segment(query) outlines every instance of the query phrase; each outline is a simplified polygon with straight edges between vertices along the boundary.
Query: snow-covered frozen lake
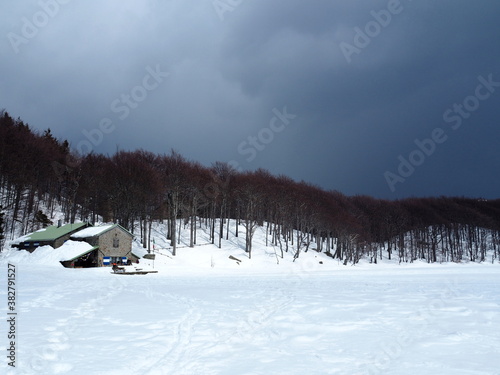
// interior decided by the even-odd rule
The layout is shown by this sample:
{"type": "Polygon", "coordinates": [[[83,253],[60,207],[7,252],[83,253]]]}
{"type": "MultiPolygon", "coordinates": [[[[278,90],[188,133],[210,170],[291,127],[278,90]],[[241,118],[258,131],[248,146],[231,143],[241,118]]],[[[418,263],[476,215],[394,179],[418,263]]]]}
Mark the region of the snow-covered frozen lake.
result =
{"type": "MultiPolygon", "coordinates": [[[[191,274],[181,269],[146,275],[112,275],[108,269],[72,270],[54,266],[19,264],[16,271],[17,305],[17,348],[16,369],[9,368],[6,356],[2,357],[2,367],[9,374],[225,374],[229,375],[286,374],[411,374],[500,375],[500,281],[498,265],[485,264],[429,265],[425,264],[336,266],[323,270],[295,267],[295,263],[284,271],[255,271],[245,268],[220,270],[216,267],[191,274]]],[[[2,322],[1,350],[6,354],[7,287],[0,291],[2,322]]],[[[6,279],[7,259],[0,261],[3,286],[6,279]]]]}

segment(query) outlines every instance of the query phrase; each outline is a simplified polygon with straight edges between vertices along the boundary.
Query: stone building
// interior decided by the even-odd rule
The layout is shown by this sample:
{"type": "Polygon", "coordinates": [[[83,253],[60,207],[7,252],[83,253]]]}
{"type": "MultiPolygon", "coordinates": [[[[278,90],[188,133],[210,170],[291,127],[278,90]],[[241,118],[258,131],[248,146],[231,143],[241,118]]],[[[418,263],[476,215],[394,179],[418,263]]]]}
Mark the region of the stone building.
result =
{"type": "Polygon", "coordinates": [[[86,228],[72,235],[71,239],[75,241],[84,241],[97,248],[97,267],[108,266],[114,263],[122,265],[122,264],[133,263],[137,262],[139,258],[132,253],[132,242],[134,235],[118,224],[110,224],[101,226],[86,228]]]}

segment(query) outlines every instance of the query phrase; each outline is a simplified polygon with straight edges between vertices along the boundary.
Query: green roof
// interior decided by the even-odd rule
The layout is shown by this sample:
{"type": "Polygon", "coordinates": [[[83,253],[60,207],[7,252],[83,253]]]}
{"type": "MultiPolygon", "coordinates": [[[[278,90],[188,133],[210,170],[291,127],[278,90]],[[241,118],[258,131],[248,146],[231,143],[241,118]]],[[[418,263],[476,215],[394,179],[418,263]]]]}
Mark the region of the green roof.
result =
{"type": "Polygon", "coordinates": [[[100,247],[96,246],[91,248],[90,249],[85,251],[79,255],[73,257],[73,258],[65,260],[66,261],[73,261],[93,251],[99,248],[100,247]]]}
{"type": "Polygon", "coordinates": [[[76,230],[86,227],[87,223],[75,223],[73,224],[67,224],[60,227],[54,226],[50,226],[42,230],[38,231],[26,236],[23,240],[26,241],[49,241],[54,240],[71,233],[76,230]]]}

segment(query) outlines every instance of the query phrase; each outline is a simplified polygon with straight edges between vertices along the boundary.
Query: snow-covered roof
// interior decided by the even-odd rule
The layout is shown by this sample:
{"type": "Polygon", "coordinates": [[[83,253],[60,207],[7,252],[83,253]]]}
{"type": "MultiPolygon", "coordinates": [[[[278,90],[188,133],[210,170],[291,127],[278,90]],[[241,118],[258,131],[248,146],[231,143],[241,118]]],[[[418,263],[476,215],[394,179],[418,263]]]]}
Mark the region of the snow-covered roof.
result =
{"type": "Polygon", "coordinates": [[[85,242],[67,240],[61,247],[55,249],[51,246],[47,245],[36,248],[32,253],[25,251],[12,250],[12,260],[22,263],[23,262],[42,265],[60,265],[60,262],[65,261],[72,261],[84,255],[97,248],[85,242]]]}
{"type": "MultiPolygon", "coordinates": [[[[68,240],[60,247],[56,249],[50,250],[49,251],[58,255],[54,256],[58,258],[59,261],[70,261],[78,258],[97,248],[85,242],[68,240]]],[[[35,252],[39,250],[38,248],[35,252]]]]}
{"type": "Polygon", "coordinates": [[[87,225],[86,223],[74,223],[72,224],[67,224],[60,227],[55,226],[51,226],[26,235],[16,239],[11,243],[15,245],[28,241],[52,241],[87,225]]]}
{"type": "Polygon", "coordinates": [[[111,229],[116,226],[118,226],[118,224],[106,224],[108,225],[104,225],[96,227],[90,227],[77,232],[71,236],[71,238],[75,238],[82,239],[97,236],[111,229]]]}

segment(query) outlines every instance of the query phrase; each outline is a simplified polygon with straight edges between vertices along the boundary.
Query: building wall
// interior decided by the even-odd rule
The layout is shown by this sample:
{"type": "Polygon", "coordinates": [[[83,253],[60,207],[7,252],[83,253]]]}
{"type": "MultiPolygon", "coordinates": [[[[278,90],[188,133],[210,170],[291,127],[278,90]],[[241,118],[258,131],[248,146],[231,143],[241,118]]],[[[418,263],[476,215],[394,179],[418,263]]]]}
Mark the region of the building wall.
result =
{"type": "Polygon", "coordinates": [[[37,249],[39,247],[48,245],[54,247],[53,245],[53,241],[24,241],[18,245],[13,245],[13,247],[17,248],[20,250],[26,250],[30,252],[31,253],[37,249]]]}
{"type": "Polygon", "coordinates": [[[66,241],[70,239],[71,235],[85,228],[89,227],[89,225],[88,223],[84,223],[86,224],[84,225],[72,230],[63,236],[54,240],[51,244],[52,247],[57,248],[63,245],[66,241]]]}
{"type": "Polygon", "coordinates": [[[89,238],[81,239],[76,239],[74,240],[80,241],[84,241],[88,243],[93,246],[98,246],[99,244],[99,237],[87,237],[89,238]]]}
{"type": "Polygon", "coordinates": [[[126,257],[134,262],[138,259],[131,253],[133,237],[129,234],[118,227],[115,227],[99,236],[96,244],[90,243],[94,246],[99,246],[99,266],[103,266],[102,261],[104,257],[126,257]],[[118,247],[115,247],[115,239],[119,240],[117,243],[118,247]]]}
{"type": "Polygon", "coordinates": [[[75,233],[73,232],[72,232],[65,235],[55,240],[51,245],[52,247],[57,248],[63,245],[64,243],[65,242],[70,239],[71,234],[75,233]]]}

